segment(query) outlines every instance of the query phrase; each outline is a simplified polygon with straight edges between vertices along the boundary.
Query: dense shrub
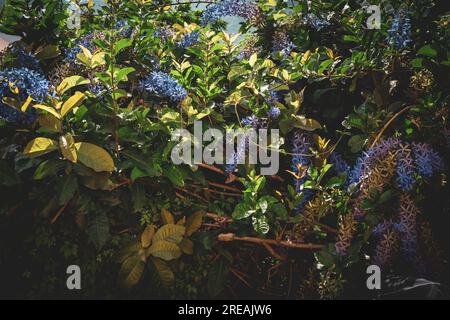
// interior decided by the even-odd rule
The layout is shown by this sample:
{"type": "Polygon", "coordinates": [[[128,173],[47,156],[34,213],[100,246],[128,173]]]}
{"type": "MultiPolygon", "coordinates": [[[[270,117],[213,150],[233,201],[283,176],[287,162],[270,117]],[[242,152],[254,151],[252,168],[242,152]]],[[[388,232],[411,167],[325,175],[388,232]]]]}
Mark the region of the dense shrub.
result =
{"type": "Polygon", "coordinates": [[[449,207],[448,167],[449,147],[449,16],[442,1],[371,1],[382,8],[380,28],[370,29],[366,22],[370,15],[361,1],[261,1],[241,0],[205,1],[201,7],[181,2],[130,0],[108,0],[101,8],[90,1],[75,1],[81,9],[81,29],[68,29],[69,1],[8,0],[1,14],[1,31],[23,37],[1,52],[0,81],[0,239],[1,295],[33,298],[80,297],[205,298],[228,297],[338,298],[376,295],[366,289],[366,266],[379,264],[384,276],[422,277],[447,283],[449,207]],[[233,128],[277,129],[281,130],[280,169],[276,176],[258,176],[260,166],[245,160],[248,141],[243,140],[224,165],[175,165],[169,156],[176,143],[170,137],[180,127],[194,132],[194,121],[202,120],[203,130],[233,128]],[[66,290],[66,267],[79,264],[83,275],[83,291],[66,290]],[[226,30],[229,19],[240,22],[240,34],[231,34],[226,30]]]}

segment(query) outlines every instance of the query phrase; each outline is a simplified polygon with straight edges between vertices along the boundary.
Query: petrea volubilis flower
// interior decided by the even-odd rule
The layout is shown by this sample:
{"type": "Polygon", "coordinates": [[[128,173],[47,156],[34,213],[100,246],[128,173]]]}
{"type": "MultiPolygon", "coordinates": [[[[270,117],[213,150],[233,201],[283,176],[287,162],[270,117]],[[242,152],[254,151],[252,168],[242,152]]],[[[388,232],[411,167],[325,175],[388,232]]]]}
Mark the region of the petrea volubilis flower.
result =
{"type": "Polygon", "coordinates": [[[405,10],[399,10],[394,16],[390,28],[388,29],[388,33],[387,42],[393,46],[397,49],[404,49],[408,47],[412,43],[411,36],[411,23],[410,18],[408,14],[405,10]]]}
{"type": "Polygon", "coordinates": [[[335,152],[334,152],[330,155],[329,159],[330,163],[334,165],[333,166],[334,172],[338,174],[342,173],[346,172],[345,173],[349,174],[351,168],[350,166],[343,158],[339,153],[335,152]]]}
{"type": "Polygon", "coordinates": [[[80,46],[82,46],[89,50],[90,52],[94,52],[96,49],[96,47],[93,41],[95,39],[95,35],[92,33],[83,37],[76,41],[74,46],[66,51],[66,56],[68,60],[76,62],[77,60],[77,55],[82,52],[82,50],[80,46]]]}
{"type": "Polygon", "coordinates": [[[294,133],[292,144],[292,153],[294,154],[292,158],[292,163],[291,167],[293,172],[297,177],[294,177],[294,183],[295,189],[297,193],[302,193],[303,197],[298,205],[295,210],[297,212],[301,211],[306,205],[314,196],[315,192],[311,189],[304,188],[304,183],[308,180],[309,176],[305,173],[299,170],[305,170],[310,164],[310,157],[309,157],[311,144],[308,140],[307,136],[299,131],[294,133]]]}
{"type": "Polygon", "coordinates": [[[175,32],[171,29],[167,27],[156,30],[153,34],[154,36],[155,37],[161,39],[162,42],[166,42],[170,39],[171,39],[175,36],[175,32]]]}
{"type": "MultiPolygon", "coordinates": [[[[245,159],[245,153],[248,145],[248,141],[245,140],[247,139],[239,139],[238,137],[237,142],[237,150],[235,150],[232,154],[230,158],[226,159],[225,170],[228,174],[235,173],[238,169],[238,165],[244,163],[245,159]]],[[[226,142],[231,144],[231,140],[226,142]]]]}
{"type": "Polygon", "coordinates": [[[276,52],[280,52],[284,55],[289,55],[295,48],[296,47],[290,39],[289,34],[288,36],[285,32],[277,31],[276,33],[275,31],[272,41],[272,51],[276,52]]]}
{"type": "Polygon", "coordinates": [[[273,119],[277,119],[281,114],[281,110],[279,108],[275,106],[271,106],[268,112],[268,114],[269,118],[273,119]]]}
{"type": "Polygon", "coordinates": [[[323,19],[312,13],[308,13],[303,19],[303,23],[318,31],[330,26],[331,25],[327,20],[323,19]]]}
{"type": "Polygon", "coordinates": [[[241,17],[252,22],[258,22],[261,18],[262,11],[257,4],[251,1],[243,0],[223,0],[219,2],[208,6],[201,16],[201,25],[206,26],[204,25],[212,24],[225,17],[230,16],[236,16],[241,17]]]}
{"type": "Polygon", "coordinates": [[[121,19],[117,21],[115,29],[119,31],[119,35],[123,37],[124,38],[129,38],[131,37],[133,32],[133,28],[130,26],[129,25],[128,21],[124,19],[121,19]]]}
{"type": "Polygon", "coordinates": [[[28,69],[37,71],[41,73],[42,73],[42,68],[41,70],[40,62],[36,57],[35,55],[27,51],[23,47],[19,46],[13,46],[11,49],[11,53],[14,55],[15,61],[18,66],[28,68],[28,69]]]}
{"type": "Polygon", "coordinates": [[[180,41],[176,43],[176,45],[178,48],[185,49],[196,45],[199,44],[200,33],[196,31],[194,31],[192,32],[187,34],[183,36],[183,37],[180,41]]]}
{"type": "Polygon", "coordinates": [[[406,143],[401,143],[399,147],[400,149],[397,155],[397,179],[396,179],[398,187],[403,191],[410,191],[414,185],[415,182],[414,173],[415,168],[410,146],[406,143]]]}
{"type": "MultiPolygon", "coordinates": [[[[0,71],[0,95],[2,98],[7,97],[13,98],[19,101],[24,102],[30,95],[34,101],[41,102],[47,95],[50,84],[40,73],[26,68],[20,68],[18,69],[7,69],[3,71],[0,71]],[[18,89],[18,94],[13,93],[11,90],[11,85],[18,89]]],[[[26,113],[20,111],[1,102],[0,103],[0,118],[4,119],[5,121],[25,124],[29,124],[35,121],[37,117],[33,109],[30,107],[26,113]]]]}
{"type": "Polygon", "coordinates": [[[160,71],[153,71],[150,75],[141,80],[140,84],[141,88],[147,92],[166,97],[175,102],[183,100],[187,95],[186,89],[181,86],[177,81],[168,74],[164,72],[160,71]]]}

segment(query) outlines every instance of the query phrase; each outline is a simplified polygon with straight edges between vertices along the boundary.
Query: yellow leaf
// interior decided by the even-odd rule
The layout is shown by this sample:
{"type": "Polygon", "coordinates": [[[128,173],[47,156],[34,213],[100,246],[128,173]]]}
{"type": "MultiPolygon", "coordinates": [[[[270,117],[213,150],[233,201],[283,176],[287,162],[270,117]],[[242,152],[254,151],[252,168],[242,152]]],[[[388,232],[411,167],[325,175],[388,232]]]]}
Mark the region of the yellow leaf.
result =
{"type": "Polygon", "coordinates": [[[88,143],[83,142],[81,143],[76,143],[75,145],[77,150],[78,160],[80,162],[87,167],[92,169],[97,172],[111,172],[115,170],[114,162],[111,156],[102,148],[98,146],[88,143]]]}
{"type": "Polygon", "coordinates": [[[63,117],[72,109],[81,105],[86,98],[86,96],[85,94],[80,92],[76,92],[73,96],[68,99],[62,106],[61,112],[61,116],[63,117]]]}
{"type": "Polygon", "coordinates": [[[85,79],[85,78],[81,76],[76,75],[64,79],[57,88],[57,90],[58,94],[62,95],[63,94],[68,90],[74,87],[81,85],[89,84],[91,80],[85,79]]]}
{"type": "Polygon", "coordinates": [[[161,213],[161,217],[164,224],[174,224],[174,218],[172,214],[167,210],[164,208],[162,208],[161,213]]]}
{"type": "Polygon", "coordinates": [[[60,119],[61,119],[61,115],[54,109],[50,107],[44,105],[36,104],[38,105],[33,105],[33,108],[45,111],[54,116],[55,118],[60,119]]]}
{"type": "Polygon", "coordinates": [[[58,143],[55,141],[51,139],[40,137],[29,142],[24,151],[23,154],[29,157],[37,157],[41,155],[49,153],[58,149],[58,143]]]}
{"type": "Polygon", "coordinates": [[[148,225],[143,232],[141,236],[141,244],[143,248],[148,248],[151,244],[153,237],[155,234],[155,227],[152,225],[148,225]]]}
{"type": "Polygon", "coordinates": [[[166,261],[168,261],[176,259],[180,257],[182,253],[179,247],[175,243],[167,241],[161,240],[163,241],[154,242],[150,248],[148,250],[148,254],[154,257],[162,259],[166,261]]]}
{"type": "Polygon", "coordinates": [[[161,241],[167,241],[178,244],[182,241],[183,237],[185,234],[186,229],[184,226],[172,224],[167,224],[163,226],[162,226],[156,233],[153,239],[153,243],[155,243],[161,241]]]}
{"type": "Polygon", "coordinates": [[[190,236],[199,229],[200,229],[201,226],[203,221],[203,213],[200,211],[198,211],[193,214],[189,216],[186,222],[186,236],[190,236]]]}
{"type": "Polygon", "coordinates": [[[28,96],[28,97],[25,103],[22,105],[21,110],[22,112],[26,112],[28,108],[28,107],[33,100],[31,96],[28,96]]]}
{"type": "Polygon", "coordinates": [[[105,60],[106,53],[104,52],[99,52],[94,55],[91,60],[91,67],[94,68],[98,67],[99,66],[105,65],[106,61],[105,60]]]}
{"type": "Polygon", "coordinates": [[[249,65],[253,68],[255,65],[257,61],[257,53],[255,53],[250,57],[249,61],[249,65]]]}
{"type": "Polygon", "coordinates": [[[77,152],[74,139],[72,135],[68,133],[68,134],[64,135],[59,138],[59,144],[61,152],[66,160],[76,163],[77,161],[77,152]]]}
{"type": "Polygon", "coordinates": [[[307,51],[303,54],[303,55],[301,59],[301,64],[305,64],[308,60],[311,54],[311,51],[309,50],[307,51]]]}

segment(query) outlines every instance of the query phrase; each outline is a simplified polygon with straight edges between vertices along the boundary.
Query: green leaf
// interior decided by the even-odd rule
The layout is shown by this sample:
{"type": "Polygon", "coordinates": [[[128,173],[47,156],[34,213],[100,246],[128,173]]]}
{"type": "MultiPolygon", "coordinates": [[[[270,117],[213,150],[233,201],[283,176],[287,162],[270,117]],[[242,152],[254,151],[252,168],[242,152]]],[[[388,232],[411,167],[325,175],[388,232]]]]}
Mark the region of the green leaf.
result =
{"type": "Polygon", "coordinates": [[[239,203],[235,208],[233,213],[232,216],[234,220],[241,220],[249,217],[256,212],[249,204],[245,203],[239,203]]]}
{"type": "Polygon", "coordinates": [[[433,58],[437,57],[438,53],[431,45],[425,45],[418,50],[417,54],[427,56],[433,58]]]}
{"type": "Polygon", "coordinates": [[[7,187],[16,185],[20,183],[20,178],[19,176],[11,166],[5,161],[1,160],[0,163],[0,185],[9,186],[7,187]]]}
{"type": "Polygon", "coordinates": [[[123,68],[119,70],[115,79],[116,82],[127,81],[128,81],[128,77],[127,76],[131,73],[137,70],[134,69],[136,68],[130,67],[126,67],[128,68],[123,68]]]}
{"type": "Polygon", "coordinates": [[[178,169],[178,167],[171,165],[173,166],[165,166],[163,169],[163,175],[169,179],[175,186],[182,187],[184,186],[184,180],[182,172],[178,169]]]}
{"type": "Polygon", "coordinates": [[[115,170],[114,162],[111,156],[102,148],[92,144],[83,142],[81,143],[76,143],[75,145],[77,150],[78,160],[80,162],[87,167],[92,169],[97,172],[111,172],[115,170]]]}
{"type": "Polygon", "coordinates": [[[65,162],[57,159],[51,159],[43,162],[39,165],[35,172],[33,176],[33,180],[41,180],[47,177],[54,176],[61,170],[65,167],[65,162]]]}
{"type": "Polygon", "coordinates": [[[144,186],[140,184],[136,183],[134,183],[131,187],[131,193],[133,204],[133,206],[134,210],[138,211],[144,208],[144,206],[146,202],[146,195],[144,186]]]}
{"type": "Polygon", "coordinates": [[[54,141],[54,140],[42,137],[39,137],[29,142],[24,151],[23,154],[31,158],[40,156],[54,151],[58,149],[58,142],[54,141]]]}
{"type": "Polygon", "coordinates": [[[313,119],[309,119],[302,116],[293,115],[294,120],[294,126],[301,129],[308,131],[313,131],[317,129],[321,129],[322,128],[321,124],[317,121],[313,119]]]}
{"type": "Polygon", "coordinates": [[[78,189],[78,182],[76,177],[74,176],[68,176],[59,188],[58,204],[60,205],[64,205],[72,199],[78,189]]]}
{"type": "Polygon", "coordinates": [[[94,244],[97,249],[101,249],[110,237],[109,230],[109,221],[107,216],[105,212],[98,212],[96,213],[90,213],[88,216],[89,221],[88,226],[88,235],[90,242],[94,244]]]}
{"type": "Polygon", "coordinates": [[[113,49],[114,55],[116,55],[122,50],[128,47],[133,43],[133,39],[131,38],[127,38],[123,39],[119,40],[121,41],[116,42],[113,49]]]}
{"type": "Polygon", "coordinates": [[[252,222],[254,230],[259,234],[260,234],[264,235],[268,233],[270,229],[267,217],[264,215],[261,215],[257,216],[253,216],[252,218],[252,222]]]}
{"type": "Polygon", "coordinates": [[[227,259],[222,257],[216,260],[212,265],[208,273],[207,288],[209,293],[212,298],[217,297],[225,288],[227,283],[230,266],[230,264],[227,259]]]}

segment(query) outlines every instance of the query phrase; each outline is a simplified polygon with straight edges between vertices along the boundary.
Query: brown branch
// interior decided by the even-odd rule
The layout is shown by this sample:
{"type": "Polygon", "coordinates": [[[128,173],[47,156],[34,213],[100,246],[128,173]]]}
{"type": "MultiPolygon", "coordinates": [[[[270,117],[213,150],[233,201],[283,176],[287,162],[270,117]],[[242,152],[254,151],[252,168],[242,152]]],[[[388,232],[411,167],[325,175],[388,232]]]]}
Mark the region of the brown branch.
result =
{"type": "Polygon", "coordinates": [[[238,188],[225,185],[220,183],[212,182],[208,182],[208,185],[215,187],[221,188],[227,190],[232,191],[237,193],[242,192],[242,190],[238,188]]]}
{"type": "Polygon", "coordinates": [[[290,248],[297,249],[316,250],[321,249],[325,246],[319,244],[305,243],[297,243],[285,241],[280,241],[268,239],[264,239],[253,237],[239,237],[232,233],[226,234],[220,234],[217,239],[224,242],[239,241],[249,242],[263,245],[266,244],[285,247],[290,248]]]}
{"type": "Polygon", "coordinates": [[[70,202],[69,200],[55,215],[48,224],[53,225],[58,219],[68,206],[70,202]]]}
{"type": "Polygon", "coordinates": [[[199,167],[207,169],[220,174],[225,175],[226,173],[222,170],[218,168],[211,165],[200,163],[202,164],[198,164],[199,167]]]}
{"type": "Polygon", "coordinates": [[[272,256],[277,259],[282,261],[286,260],[286,257],[280,254],[273,249],[269,244],[265,243],[263,243],[263,245],[272,256]]]}
{"type": "Polygon", "coordinates": [[[375,139],[371,145],[371,148],[373,148],[378,141],[379,141],[382,136],[384,132],[396,118],[411,108],[413,107],[411,106],[407,106],[394,115],[384,126],[375,139]]]}

